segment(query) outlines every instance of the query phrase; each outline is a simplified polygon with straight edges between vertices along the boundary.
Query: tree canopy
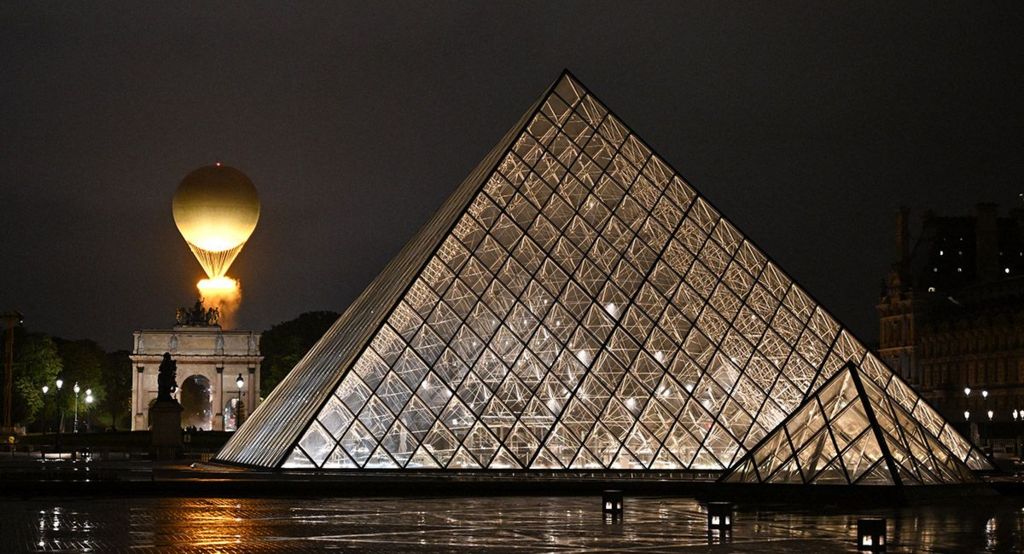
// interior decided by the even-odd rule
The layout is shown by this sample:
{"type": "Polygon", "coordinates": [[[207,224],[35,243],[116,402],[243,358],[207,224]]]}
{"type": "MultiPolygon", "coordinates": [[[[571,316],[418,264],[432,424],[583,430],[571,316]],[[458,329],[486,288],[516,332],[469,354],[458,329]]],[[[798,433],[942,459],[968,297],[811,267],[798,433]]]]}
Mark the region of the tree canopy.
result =
{"type": "MultiPolygon", "coordinates": [[[[49,386],[51,396],[55,391],[54,384],[63,367],[56,343],[46,334],[28,332],[22,327],[15,327],[14,356],[12,414],[14,422],[29,423],[40,420],[44,415],[44,408],[52,408],[43,394],[42,387],[49,386]]],[[[6,349],[5,340],[1,348],[6,349]]]]}
{"type": "Polygon", "coordinates": [[[129,351],[120,350],[106,354],[105,367],[100,380],[101,386],[105,394],[98,402],[98,410],[101,410],[110,417],[110,426],[116,429],[120,423],[131,424],[124,420],[130,416],[133,368],[129,356],[129,351]]]}
{"type": "Polygon", "coordinates": [[[260,393],[265,398],[291,370],[337,319],[340,314],[329,311],[315,311],[301,314],[296,318],[273,326],[262,334],[260,345],[264,359],[261,365],[261,382],[260,393]]]}

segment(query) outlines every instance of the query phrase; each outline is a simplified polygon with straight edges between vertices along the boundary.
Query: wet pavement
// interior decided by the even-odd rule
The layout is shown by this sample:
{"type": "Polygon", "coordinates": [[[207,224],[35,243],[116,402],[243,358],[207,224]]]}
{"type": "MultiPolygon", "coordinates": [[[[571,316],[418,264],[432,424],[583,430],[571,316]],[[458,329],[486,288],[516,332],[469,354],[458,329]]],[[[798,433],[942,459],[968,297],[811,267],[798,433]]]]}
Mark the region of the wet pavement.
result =
{"type": "Polygon", "coordinates": [[[626,517],[620,525],[603,522],[598,497],[489,497],[485,498],[365,498],[327,499],[293,498],[254,499],[144,498],[44,498],[28,500],[0,500],[2,551],[50,552],[171,551],[252,552],[337,550],[387,552],[810,552],[855,552],[854,537],[858,517],[884,517],[888,519],[889,552],[1024,552],[1024,498],[997,498],[979,505],[924,506],[850,511],[835,507],[810,506],[807,510],[751,508],[739,506],[730,538],[707,537],[705,513],[700,503],[690,498],[626,497],[626,517]]]}

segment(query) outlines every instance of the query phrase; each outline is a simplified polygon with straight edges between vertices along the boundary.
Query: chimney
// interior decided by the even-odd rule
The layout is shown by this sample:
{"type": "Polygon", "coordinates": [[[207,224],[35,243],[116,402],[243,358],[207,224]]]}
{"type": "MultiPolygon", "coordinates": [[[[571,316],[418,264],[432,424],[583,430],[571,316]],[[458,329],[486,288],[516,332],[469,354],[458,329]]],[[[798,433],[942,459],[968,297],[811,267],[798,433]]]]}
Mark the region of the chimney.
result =
{"type": "Polygon", "coordinates": [[[910,255],[910,240],[909,227],[910,209],[906,206],[901,206],[897,215],[896,243],[897,249],[897,267],[900,277],[905,278],[909,275],[910,255]]]}
{"type": "Polygon", "coordinates": [[[998,238],[998,204],[992,203],[979,203],[976,207],[975,236],[976,243],[975,247],[976,275],[980,281],[991,281],[999,278],[999,260],[998,255],[999,251],[998,238]]]}

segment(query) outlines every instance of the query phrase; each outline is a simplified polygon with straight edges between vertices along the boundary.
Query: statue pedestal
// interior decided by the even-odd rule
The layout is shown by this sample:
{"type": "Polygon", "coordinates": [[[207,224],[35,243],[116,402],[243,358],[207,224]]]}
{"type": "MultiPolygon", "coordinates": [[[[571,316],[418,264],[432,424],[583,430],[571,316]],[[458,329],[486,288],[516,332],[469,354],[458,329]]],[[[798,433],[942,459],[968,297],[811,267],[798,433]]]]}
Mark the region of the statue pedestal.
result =
{"type": "Polygon", "coordinates": [[[182,452],[181,412],[184,410],[176,400],[159,400],[149,410],[149,417],[151,433],[151,453],[156,460],[174,459],[180,456],[182,452]]]}

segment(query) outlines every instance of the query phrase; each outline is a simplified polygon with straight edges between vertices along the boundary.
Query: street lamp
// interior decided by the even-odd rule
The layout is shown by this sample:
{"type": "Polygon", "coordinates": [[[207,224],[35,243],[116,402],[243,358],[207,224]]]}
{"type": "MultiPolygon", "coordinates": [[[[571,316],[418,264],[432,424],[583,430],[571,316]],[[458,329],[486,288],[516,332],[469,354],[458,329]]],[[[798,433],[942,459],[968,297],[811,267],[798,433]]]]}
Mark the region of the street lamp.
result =
{"type": "Polygon", "coordinates": [[[60,395],[64,382],[61,378],[56,378],[55,383],[57,390],[55,394],[55,401],[57,402],[58,420],[56,432],[56,445],[55,445],[59,455],[61,443],[61,436],[63,417],[63,407],[60,400],[60,395]]]}
{"type": "Polygon", "coordinates": [[[81,390],[79,385],[76,381],[73,387],[73,391],[75,394],[75,408],[74,417],[73,432],[77,434],[78,432],[78,396],[81,390]]]}
{"type": "Polygon", "coordinates": [[[1014,427],[1015,445],[1015,453],[1019,459],[1021,455],[1020,449],[1019,438],[1020,440],[1018,423],[1020,419],[1024,419],[1024,411],[1019,412],[1016,408],[1012,412],[1012,416],[1014,423],[1014,427]]]}
{"type": "Polygon", "coordinates": [[[240,426],[242,422],[242,404],[241,395],[245,382],[240,372],[235,382],[238,390],[238,398],[235,409],[235,429],[237,430],[240,426]]]}
{"type": "Polygon", "coordinates": [[[973,441],[970,422],[970,416],[971,414],[969,410],[964,410],[963,414],[967,428],[966,431],[968,438],[973,441]]]}
{"type": "Polygon", "coordinates": [[[982,393],[983,399],[987,399],[988,395],[989,394],[987,390],[982,390],[982,393]]]}
{"type": "Polygon", "coordinates": [[[92,394],[91,389],[87,389],[85,399],[87,412],[94,400],[94,396],[92,394]]]}
{"type": "Polygon", "coordinates": [[[965,396],[969,397],[972,389],[970,387],[966,387],[965,386],[964,391],[965,396]]]}
{"type": "MultiPolygon", "coordinates": [[[[85,393],[85,397],[84,399],[86,404],[86,408],[87,414],[89,408],[94,400],[91,389],[86,389],[85,393]]],[[[86,419],[87,423],[89,422],[88,416],[86,419]]],[[[88,429],[91,427],[87,427],[87,431],[88,429]]]]}
{"type": "Polygon", "coordinates": [[[50,389],[48,385],[43,385],[41,389],[44,397],[43,400],[43,413],[41,418],[42,426],[42,431],[45,435],[46,429],[45,414],[45,410],[47,402],[47,395],[50,389]]]}
{"type": "Polygon", "coordinates": [[[991,425],[991,421],[992,423],[994,413],[993,410],[988,410],[987,413],[988,419],[988,423],[986,431],[987,438],[987,442],[990,450],[992,446],[991,434],[992,436],[991,425]]]}

